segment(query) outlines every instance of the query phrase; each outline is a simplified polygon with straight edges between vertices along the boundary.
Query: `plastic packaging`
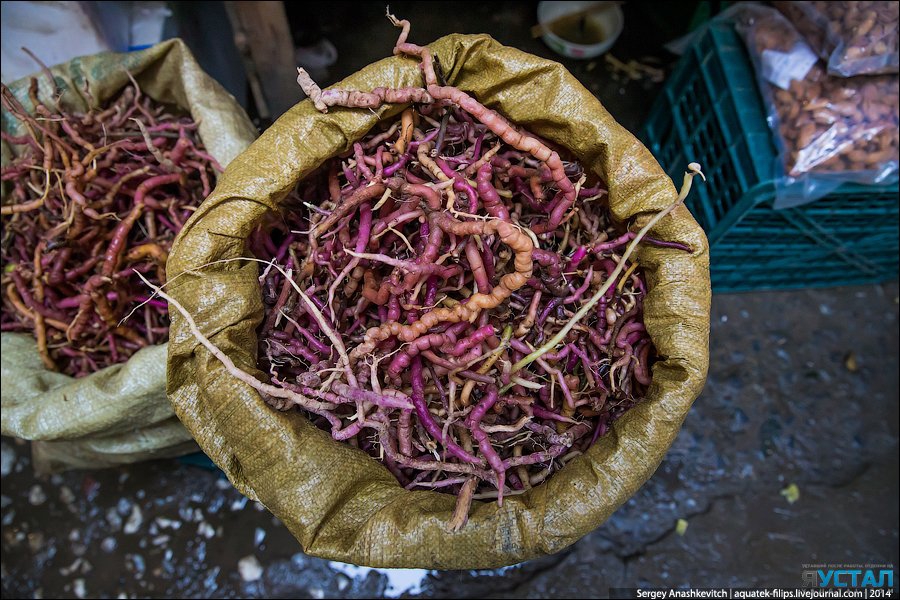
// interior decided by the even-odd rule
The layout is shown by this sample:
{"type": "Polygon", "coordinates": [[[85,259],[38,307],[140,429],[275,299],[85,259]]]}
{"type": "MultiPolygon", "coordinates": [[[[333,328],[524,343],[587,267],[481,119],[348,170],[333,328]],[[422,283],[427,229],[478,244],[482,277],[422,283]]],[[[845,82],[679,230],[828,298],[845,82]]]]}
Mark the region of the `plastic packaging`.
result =
{"type": "Polygon", "coordinates": [[[738,29],[743,35],[755,64],[762,94],[767,106],[769,123],[776,136],[776,144],[780,151],[778,171],[785,175],[778,182],[777,208],[797,205],[820,198],[846,182],[869,184],[889,183],[896,178],[898,167],[898,75],[846,78],[828,75],[823,65],[787,19],[776,10],[755,5],[742,10],[737,19],[738,29]]]}
{"type": "Polygon", "coordinates": [[[845,77],[864,75],[898,73],[900,65],[900,32],[897,27],[900,14],[900,2],[891,1],[848,1],[838,2],[816,1],[781,1],[773,3],[793,24],[819,56],[826,60],[829,73],[845,77]]]}

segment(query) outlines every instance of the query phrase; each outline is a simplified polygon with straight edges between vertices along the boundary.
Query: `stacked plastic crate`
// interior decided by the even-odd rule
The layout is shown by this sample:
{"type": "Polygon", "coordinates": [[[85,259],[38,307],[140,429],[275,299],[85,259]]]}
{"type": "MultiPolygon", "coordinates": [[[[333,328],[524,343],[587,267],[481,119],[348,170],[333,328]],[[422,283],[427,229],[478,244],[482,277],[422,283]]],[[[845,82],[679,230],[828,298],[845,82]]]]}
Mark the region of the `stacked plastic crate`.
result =
{"type": "Polygon", "coordinates": [[[702,164],[708,183],[696,187],[687,204],[708,235],[711,249],[711,275],[714,291],[819,287],[876,282],[897,278],[900,261],[900,202],[897,185],[887,186],[844,185],[820,200],[794,208],[774,209],[776,152],[752,66],[742,40],[729,23],[714,23],[683,56],[660,95],[640,136],[669,175],[678,182],[686,165],[693,160],[702,164]]]}

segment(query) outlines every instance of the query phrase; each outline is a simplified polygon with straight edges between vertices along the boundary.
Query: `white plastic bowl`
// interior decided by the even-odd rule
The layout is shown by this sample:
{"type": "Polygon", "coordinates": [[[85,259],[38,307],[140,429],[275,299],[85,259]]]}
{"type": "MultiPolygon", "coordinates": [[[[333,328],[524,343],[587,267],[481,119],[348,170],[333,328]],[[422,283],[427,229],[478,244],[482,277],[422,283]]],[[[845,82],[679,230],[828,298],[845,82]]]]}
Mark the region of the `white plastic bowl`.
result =
{"type": "MultiPolygon", "coordinates": [[[[600,28],[603,33],[603,38],[601,42],[587,45],[575,43],[562,37],[551,31],[547,31],[542,37],[543,41],[552,49],[563,56],[579,59],[593,58],[602,54],[609,50],[622,32],[624,25],[624,16],[618,3],[609,3],[608,7],[597,12],[586,15],[585,19],[591,24],[600,28]]],[[[603,4],[603,2],[583,1],[543,1],[538,3],[537,14],[538,23],[542,25],[562,16],[576,12],[595,4],[603,4]]]]}

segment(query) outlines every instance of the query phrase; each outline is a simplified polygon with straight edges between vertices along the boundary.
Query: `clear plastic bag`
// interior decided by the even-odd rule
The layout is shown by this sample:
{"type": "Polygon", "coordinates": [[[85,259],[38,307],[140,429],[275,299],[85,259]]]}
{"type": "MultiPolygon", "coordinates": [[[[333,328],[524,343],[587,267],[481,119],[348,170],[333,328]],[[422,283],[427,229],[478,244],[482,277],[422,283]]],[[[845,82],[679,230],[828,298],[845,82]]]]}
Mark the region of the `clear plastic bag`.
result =
{"type": "Polygon", "coordinates": [[[762,93],[767,105],[769,124],[774,132],[780,153],[777,172],[784,175],[778,180],[776,208],[796,205],[821,198],[843,183],[882,184],[896,180],[899,162],[898,142],[898,75],[886,75],[846,78],[829,75],[823,65],[787,19],[774,9],[755,5],[742,10],[737,19],[737,25],[747,44],[755,65],[762,93]]]}
{"type": "Polygon", "coordinates": [[[898,73],[900,65],[900,33],[897,28],[900,15],[900,2],[891,1],[845,1],[839,2],[817,1],[782,1],[773,3],[793,24],[819,56],[826,60],[829,73],[845,77],[864,75],[898,73]]]}

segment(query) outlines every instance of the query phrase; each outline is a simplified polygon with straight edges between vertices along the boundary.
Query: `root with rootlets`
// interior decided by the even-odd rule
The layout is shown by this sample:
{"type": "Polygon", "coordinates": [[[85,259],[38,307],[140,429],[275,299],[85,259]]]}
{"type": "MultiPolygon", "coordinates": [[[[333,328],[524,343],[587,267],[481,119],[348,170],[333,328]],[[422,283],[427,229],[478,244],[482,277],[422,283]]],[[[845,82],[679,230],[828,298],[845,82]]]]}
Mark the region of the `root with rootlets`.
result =
{"type": "Polygon", "coordinates": [[[604,183],[532,135],[517,128],[458,89],[438,82],[429,49],[407,43],[408,22],[391,19],[402,31],[394,52],[420,57],[425,87],[368,92],[320,90],[305,78],[304,88],[320,109],[340,105],[369,108],[394,99],[415,104],[304,179],[283,205],[283,214],[269,216],[248,239],[248,250],[266,267],[260,279],[267,314],[259,331],[259,365],[272,382],[251,381],[215,350],[189,320],[194,335],[222,361],[230,373],[253,386],[278,410],[297,406],[333,436],[381,460],[406,489],[427,489],[455,494],[459,501],[447,529],[463,528],[472,502],[524,493],[588,449],[627,410],[643,398],[651,384],[655,349],[643,322],[643,300],[648,289],[641,268],[630,258],[640,243],[654,244],[667,252],[690,252],[682,243],[645,237],[683,199],[699,166],[692,164],[680,196],[637,231],[623,230],[610,216],[604,183]]]}
{"type": "MultiPolygon", "coordinates": [[[[134,269],[163,284],[169,248],[184,223],[211,190],[214,173],[222,168],[203,148],[197,134],[198,124],[143,95],[135,80],[102,108],[83,113],[69,112],[57,105],[58,96],[39,98],[37,80],[33,78],[28,96],[33,109],[27,111],[9,88],[2,86],[3,117],[18,122],[23,134],[17,137],[4,130],[1,137],[15,149],[15,154],[2,168],[4,191],[2,250],[3,276],[2,331],[33,333],[44,367],[79,378],[114,364],[123,362],[144,346],[167,341],[169,324],[166,304],[158,300],[146,301],[146,288],[134,274],[134,269]],[[122,317],[139,302],[143,302],[138,316],[122,324],[122,317]]],[[[57,85],[50,72],[45,70],[53,89],[57,85]]]]}

